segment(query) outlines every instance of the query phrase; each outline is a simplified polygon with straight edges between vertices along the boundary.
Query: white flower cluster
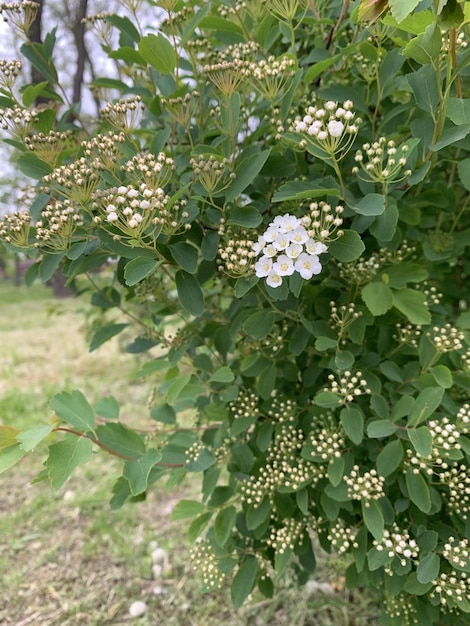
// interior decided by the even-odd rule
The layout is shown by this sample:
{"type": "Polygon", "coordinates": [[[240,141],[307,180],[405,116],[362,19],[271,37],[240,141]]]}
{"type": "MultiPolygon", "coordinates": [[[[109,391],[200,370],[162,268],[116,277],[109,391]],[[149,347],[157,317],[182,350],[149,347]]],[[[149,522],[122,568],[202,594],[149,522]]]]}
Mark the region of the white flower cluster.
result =
{"type": "Polygon", "coordinates": [[[303,279],[308,280],[321,272],[322,268],[318,255],[327,251],[327,246],[323,243],[312,239],[309,234],[301,219],[289,214],[277,217],[269,225],[267,229],[253,246],[256,255],[262,254],[255,266],[256,277],[266,277],[266,283],[271,287],[276,288],[282,285],[283,277],[292,275],[297,271],[303,279]]]}
{"type": "MultiPolygon", "coordinates": [[[[401,566],[405,567],[409,560],[418,558],[419,548],[415,540],[411,539],[407,529],[401,529],[395,524],[393,524],[392,530],[385,529],[382,540],[380,542],[374,539],[373,543],[378,551],[386,551],[390,559],[396,557],[399,559],[401,566]]],[[[385,568],[386,574],[393,575],[393,573],[389,566],[385,568]]]]}

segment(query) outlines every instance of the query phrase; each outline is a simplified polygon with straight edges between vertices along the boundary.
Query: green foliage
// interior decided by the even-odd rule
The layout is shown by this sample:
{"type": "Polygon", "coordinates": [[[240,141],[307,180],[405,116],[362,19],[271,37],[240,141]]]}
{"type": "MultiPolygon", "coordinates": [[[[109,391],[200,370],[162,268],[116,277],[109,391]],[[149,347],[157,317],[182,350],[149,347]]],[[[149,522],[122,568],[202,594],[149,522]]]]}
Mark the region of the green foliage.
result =
{"type": "MultiPolygon", "coordinates": [[[[44,438],[52,439],[45,465],[52,486],[59,487],[96,448],[123,461],[113,492],[112,508],[143,497],[156,481],[166,478],[171,489],[189,473],[201,475],[202,501],[183,500],[174,508],[173,519],[193,518],[188,531],[192,541],[204,537],[205,588],[212,589],[229,576],[233,602],[238,608],[255,590],[269,597],[290,568],[301,585],[315,568],[312,534],[324,548],[348,557],[347,582],[376,588],[385,598],[382,622],[391,625],[451,623],[470,610],[470,587],[468,583],[470,365],[467,278],[470,100],[467,83],[469,58],[465,48],[468,11],[455,2],[361,2],[352,15],[335,3],[323,3],[320,20],[312,4],[294,3],[248,2],[232,11],[227,3],[214,0],[200,9],[179,1],[155,34],[141,34],[131,18],[110,14],[105,20],[119,32],[120,49],[109,53],[131,84],[110,77],[95,78],[95,86],[121,90],[122,101],[105,106],[100,121],[71,129],[72,142],[60,146],[52,164],[33,133],[52,130],[57,104],[31,118],[28,130],[14,136],[19,168],[37,182],[30,220],[22,214],[1,221],[0,234],[8,246],[39,257],[31,276],[47,281],[59,266],[69,279],[90,280],[92,316],[91,351],[126,329],[127,352],[140,355],[138,378],[145,378],[154,389],[145,426],[120,422],[119,405],[110,396],[91,406],[80,391],[59,393],[50,402],[58,421],[22,432],[4,426],[0,432],[0,469],[7,470],[44,438]],[[111,258],[113,268],[97,281],[91,273],[111,258]],[[73,164],[82,163],[79,177],[73,164]]],[[[40,69],[48,83],[24,88],[21,110],[56,85],[53,33],[42,47],[24,44],[23,54],[40,69]]]]}

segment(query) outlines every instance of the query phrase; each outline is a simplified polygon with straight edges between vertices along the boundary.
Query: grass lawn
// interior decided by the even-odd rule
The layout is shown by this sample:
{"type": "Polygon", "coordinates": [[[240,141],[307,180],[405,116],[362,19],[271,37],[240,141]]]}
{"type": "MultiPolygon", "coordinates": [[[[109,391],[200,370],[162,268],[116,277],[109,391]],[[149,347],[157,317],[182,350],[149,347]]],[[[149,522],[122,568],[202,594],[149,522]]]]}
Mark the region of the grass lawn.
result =
{"type": "MultiPolygon", "coordinates": [[[[168,518],[179,497],[197,497],[197,485],[185,485],[169,493],[162,483],[144,502],[111,512],[108,505],[112,485],[119,472],[119,465],[103,453],[97,453],[89,464],[77,470],[61,491],[53,492],[47,483],[30,484],[41,468],[39,457],[27,457],[18,465],[0,476],[0,623],[5,626],[47,625],[58,626],[138,624],[142,626],[260,626],[264,625],[313,626],[356,626],[377,625],[377,607],[362,595],[351,597],[341,584],[344,565],[340,559],[321,558],[317,581],[328,582],[333,595],[324,595],[313,581],[310,593],[290,587],[287,581],[282,581],[273,601],[254,594],[251,604],[238,611],[231,607],[229,587],[217,593],[201,594],[201,583],[188,558],[190,544],[185,535],[183,522],[171,523],[168,518]],[[167,553],[167,562],[161,574],[152,574],[151,554],[156,544],[167,553]],[[137,599],[147,603],[147,612],[141,618],[131,618],[128,607],[137,599]]],[[[58,391],[80,389],[92,403],[100,397],[114,395],[122,405],[122,414],[125,420],[146,420],[145,407],[150,388],[147,382],[124,383],[127,374],[138,369],[137,357],[121,352],[117,337],[93,353],[89,353],[83,331],[85,299],[54,300],[51,290],[43,286],[17,287],[0,281],[0,424],[22,427],[44,424],[52,414],[47,402],[58,391]]]]}

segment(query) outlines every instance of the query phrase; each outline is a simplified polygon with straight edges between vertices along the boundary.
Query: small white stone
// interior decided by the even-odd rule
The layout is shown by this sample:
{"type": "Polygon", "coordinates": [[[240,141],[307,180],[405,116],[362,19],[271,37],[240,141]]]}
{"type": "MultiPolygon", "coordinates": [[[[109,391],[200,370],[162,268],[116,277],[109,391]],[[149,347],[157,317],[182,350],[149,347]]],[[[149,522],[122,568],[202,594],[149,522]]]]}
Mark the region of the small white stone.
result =
{"type": "Polygon", "coordinates": [[[155,564],[164,564],[167,562],[168,558],[166,551],[161,548],[157,547],[152,551],[151,555],[152,561],[155,564]]]}
{"type": "Polygon", "coordinates": [[[147,611],[147,605],[145,602],[141,601],[136,601],[131,604],[131,605],[129,609],[129,613],[131,617],[140,617],[144,615],[147,611]]]}
{"type": "Polygon", "coordinates": [[[161,585],[156,585],[153,589],[153,594],[158,596],[166,594],[166,589],[161,585]]]}
{"type": "Polygon", "coordinates": [[[162,565],[158,564],[154,564],[152,568],[152,573],[153,579],[157,580],[157,579],[161,578],[163,572],[163,568],[162,565]]]}

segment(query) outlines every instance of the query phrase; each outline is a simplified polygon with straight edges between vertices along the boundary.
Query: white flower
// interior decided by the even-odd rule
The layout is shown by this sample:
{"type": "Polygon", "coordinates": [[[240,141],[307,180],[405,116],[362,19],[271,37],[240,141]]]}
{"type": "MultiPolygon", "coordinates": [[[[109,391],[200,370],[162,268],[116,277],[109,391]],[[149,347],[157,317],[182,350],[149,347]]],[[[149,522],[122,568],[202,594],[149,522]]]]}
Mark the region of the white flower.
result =
{"type": "Polygon", "coordinates": [[[290,238],[289,234],[284,233],[280,233],[275,239],[272,244],[277,251],[282,251],[286,249],[290,243],[290,238]]]}
{"type": "Polygon", "coordinates": [[[304,226],[300,226],[295,229],[295,230],[291,232],[290,238],[293,243],[301,244],[305,243],[308,239],[308,234],[304,226]]]}
{"type": "Polygon", "coordinates": [[[295,230],[301,223],[299,219],[294,216],[289,214],[287,214],[280,216],[276,216],[273,222],[274,225],[278,227],[280,233],[286,233],[295,230]]]}
{"type": "Polygon", "coordinates": [[[339,137],[342,135],[344,128],[344,124],[341,122],[337,120],[330,120],[327,125],[328,130],[329,134],[333,137],[339,137]]]}
{"type": "Polygon", "coordinates": [[[326,140],[328,136],[328,133],[326,131],[322,130],[323,131],[318,132],[318,139],[322,140],[326,140]]]}
{"type": "Polygon", "coordinates": [[[328,248],[327,247],[324,243],[315,241],[316,240],[310,239],[306,242],[305,246],[307,250],[308,253],[312,255],[317,255],[326,252],[328,248]]]}
{"type": "Polygon", "coordinates": [[[307,126],[305,122],[303,121],[297,121],[295,125],[295,130],[298,132],[304,132],[307,130],[307,126]]]}
{"type": "Polygon", "coordinates": [[[277,254],[278,250],[271,244],[267,244],[263,250],[263,252],[264,256],[269,257],[273,257],[277,254]]]}
{"type": "Polygon", "coordinates": [[[272,225],[270,225],[263,235],[264,238],[267,243],[272,243],[278,234],[278,228],[272,225]]]}
{"type": "Polygon", "coordinates": [[[110,212],[107,217],[107,221],[109,222],[113,222],[118,220],[118,216],[116,212],[110,212]]]}
{"type": "Polygon", "coordinates": [[[266,256],[262,256],[257,262],[254,267],[255,267],[255,272],[257,277],[264,277],[268,276],[272,269],[273,263],[272,259],[266,256]]]}
{"type": "Polygon", "coordinates": [[[296,259],[303,251],[303,246],[298,243],[292,243],[286,248],[285,252],[288,257],[292,259],[296,259]]]}
{"type": "Polygon", "coordinates": [[[293,274],[295,270],[293,260],[286,255],[282,253],[277,259],[277,261],[273,263],[273,270],[280,276],[289,276],[293,274]]]}
{"type": "Polygon", "coordinates": [[[266,241],[263,236],[258,237],[258,241],[253,244],[252,248],[256,255],[257,255],[264,249],[266,242],[266,241]]]}
{"type": "Polygon", "coordinates": [[[116,207],[112,204],[111,204],[106,208],[106,212],[109,213],[114,212],[116,211],[116,207]]]}
{"type": "Polygon", "coordinates": [[[306,253],[302,253],[297,259],[295,263],[295,270],[299,272],[302,277],[306,280],[312,279],[312,276],[321,273],[322,267],[319,261],[318,256],[306,253]]]}
{"type": "Polygon", "coordinates": [[[266,283],[271,287],[276,288],[282,285],[282,278],[273,270],[271,270],[268,274],[266,278],[266,283]]]}

